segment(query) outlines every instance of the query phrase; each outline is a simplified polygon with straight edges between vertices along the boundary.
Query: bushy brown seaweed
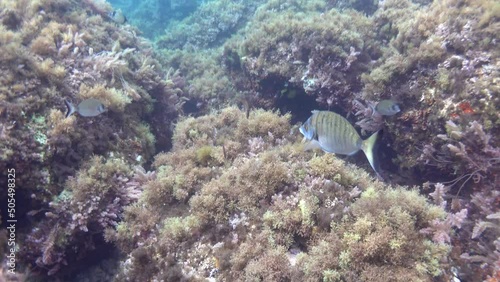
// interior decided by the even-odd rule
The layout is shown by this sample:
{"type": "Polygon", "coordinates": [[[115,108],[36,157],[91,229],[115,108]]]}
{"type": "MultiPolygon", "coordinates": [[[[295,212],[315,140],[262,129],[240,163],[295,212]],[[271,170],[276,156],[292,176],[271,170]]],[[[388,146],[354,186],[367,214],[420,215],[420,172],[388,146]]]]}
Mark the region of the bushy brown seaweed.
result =
{"type": "MultiPolygon", "coordinates": [[[[127,167],[143,163],[155,153],[155,136],[150,132],[160,130],[145,122],[155,105],[163,109],[163,115],[157,115],[165,123],[171,122],[180,111],[183,84],[180,75],[167,75],[168,71],[162,69],[150,44],[136,34],[137,30],[130,25],[118,25],[106,16],[113,8],[105,1],[68,1],[64,0],[36,1],[8,1],[0,2],[0,169],[15,168],[17,189],[16,199],[23,208],[18,210],[17,217],[36,217],[37,224],[28,227],[20,245],[24,252],[18,272],[33,267],[34,272],[48,274],[64,275],[77,268],[74,255],[67,255],[68,248],[80,249],[82,259],[89,253],[94,237],[81,235],[99,220],[100,227],[93,230],[99,233],[120,221],[119,216],[126,201],[106,194],[126,193],[93,190],[111,184],[106,182],[122,183],[118,176],[127,177],[127,173],[115,160],[112,153],[119,154],[123,165],[127,167]],[[76,115],[65,118],[65,99],[76,104],[87,98],[98,98],[109,111],[95,118],[87,118],[76,115]],[[99,169],[102,156],[108,158],[110,170],[115,170],[116,175],[83,175],[85,168],[99,169]],[[92,209],[78,214],[78,206],[82,207],[94,198],[92,209]],[[45,216],[36,211],[48,210],[45,216]],[[53,199],[66,196],[65,200],[58,201],[53,199]],[[66,182],[69,176],[75,177],[73,181],[66,182]],[[85,178],[86,183],[77,182],[85,178]]],[[[169,134],[161,123],[163,141],[169,134]]],[[[5,199],[7,190],[2,190],[1,198],[5,199]]]]}
{"type": "Polygon", "coordinates": [[[387,281],[388,277],[404,273],[401,281],[430,280],[434,277],[449,274],[449,270],[442,260],[449,252],[450,245],[432,243],[429,236],[419,232],[436,220],[444,217],[445,213],[441,207],[431,204],[415,190],[404,187],[391,187],[373,179],[366,173],[329,154],[317,155],[302,153],[287,121],[289,117],[262,111],[252,111],[247,119],[245,113],[235,108],[226,108],[219,113],[179,122],[175,130],[173,151],[158,156],[155,163],[157,178],[144,184],[145,191],[137,206],[126,209],[125,219],[110,238],[130,253],[141,252],[141,259],[134,255],[126,263],[117,277],[148,280],[182,276],[186,279],[214,278],[235,281],[277,281],[281,279],[320,280],[387,281]],[[250,145],[243,141],[261,137],[264,141],[264,150],[251,153],[250,145]],[[210,161],[198,162],[198,150],[205,150],[210,146],[210,161]],[[142,269],[146,261],[151,271],[146,275],[142,269]],[[230,149],[230,141],[244,146],[230,149]],[[154,220],[141,221],[154,214],[154,220]],[[156,228],[153,222],[162,222],[156,228]]]}
{"type": "Polygon", "coordinates": [[[210,278],[232,281],[310,280],[345,281],[420,281],[461,279],[498,281],[498,251],[498,111],[499,100],[498,3],[492,0],[400,1],[388,0],[361,7],[358,1],[209,1],[179,25],[171,25],[157,42],[161,55],[129,25],[119,25],[106,16],[113,8],[104,0],[87,0],[80,2],[62,0],[4,1],[0,5],[0,169],[16,167],[20,198],[36,221],[20,235],[23,252],[19,263],[37,273],[63,278],[81,269],[79,264],[103,238],[126,254],[115,279],[180,281],[210,278]],[[307,115],[311,106],[355,113],[362,131],[385,130],[383,142],[391,152],[382,152],[383,166],[394,183],[419,183],[434,201],[431,205],[413,189],[375,181],[365,172],[331,155],[303,153],[290,120],[307,115]],[[64,99],[76,103],[87,98],[99,98],[110,111],[95,118],[64,117],[64,99]],[[388,97],[396,101],[403,111],[394,117],[374,117],[371,105],[388,97]],[[151,161],[156,148],[173,150],[156,155],[153,173],[137,170],[133,179],[131,167],[151,161]],[[292,115],[249,109],[259,107],[293,110],[292,115]],[[206,116],[181,118],[172,136],[173,121],[181,113],[206,116]],[[246,113],[232,106],[215,114],[216,109],[244,101],[246,113]],[[306,97],[315,105],[293,105],[306,97]],[[79,249],[81,258],[69,252],[79,249]],[[435,192],[426,191],[432,182],[435,192]]]}

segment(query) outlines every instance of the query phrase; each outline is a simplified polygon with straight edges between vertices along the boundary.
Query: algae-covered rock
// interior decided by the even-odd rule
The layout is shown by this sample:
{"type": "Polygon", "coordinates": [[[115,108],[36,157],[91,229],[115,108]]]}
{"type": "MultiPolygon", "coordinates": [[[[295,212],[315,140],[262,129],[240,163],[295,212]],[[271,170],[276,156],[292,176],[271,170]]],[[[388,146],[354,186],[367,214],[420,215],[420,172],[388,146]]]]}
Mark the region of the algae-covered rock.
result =
{"type": "Polygon", "coordinates": [[[308,281],[384,281],[399,274],[402,281],[430,281],[448,271],[448,266],[442,263],[450,249],[450,245],[432,243],[430,235],[419,232],[435,220],[443,219],[445,213],[443,209],[430,203],[413,188],[389,185],[374,179],[370,174],[330,154],[304,152],[294,129],[288,124],[288,117],[260,110],[250,112],[249,116],[236,108],[226,108],[217,113],[197,118],[188,118],[178,123],[174,135],[174,150],[157,156],[155,164],[158,177],[145,185],[145,192],[139,201],[140,206],[126,210],[123,224],[141,236],[130,236],[129,232],[119,231],[113,239],[129,253],[142,252],[141,259],[134,256],[121,268],[118,278],[154,280],[179,275],[188,279],[216,278],[222,281],[277,281],[281,279],[308,281]],[[138,219],[155,212],[159,228],[148,226],[138,219]],[[252,150],[252,138],[262,138],[261,150],[252,150]],[[141,263],[144,259],[153,265],[153,271],[145,273],[141,263]],[[211,157],[206,163],[200,161],[202,153],[211,157]],[[229,149],[231,142],[237,142],[241,146],[229,149]],[[213,163],[212,158],[220,160],[213,163]]]}

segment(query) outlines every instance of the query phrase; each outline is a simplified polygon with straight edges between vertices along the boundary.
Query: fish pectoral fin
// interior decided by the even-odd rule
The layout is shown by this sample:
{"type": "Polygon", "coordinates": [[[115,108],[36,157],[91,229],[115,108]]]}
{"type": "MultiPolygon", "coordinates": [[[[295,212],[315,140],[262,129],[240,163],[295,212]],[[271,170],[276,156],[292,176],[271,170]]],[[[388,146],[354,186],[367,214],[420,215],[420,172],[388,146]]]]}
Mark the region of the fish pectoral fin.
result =
{"type": "Polygon", "coordinates": [[[305,145],[304,150],[305,151],[315,149],[322,149],[321,145],[320,144],[317,140],[311,140],[310,142],[305,145]]]}

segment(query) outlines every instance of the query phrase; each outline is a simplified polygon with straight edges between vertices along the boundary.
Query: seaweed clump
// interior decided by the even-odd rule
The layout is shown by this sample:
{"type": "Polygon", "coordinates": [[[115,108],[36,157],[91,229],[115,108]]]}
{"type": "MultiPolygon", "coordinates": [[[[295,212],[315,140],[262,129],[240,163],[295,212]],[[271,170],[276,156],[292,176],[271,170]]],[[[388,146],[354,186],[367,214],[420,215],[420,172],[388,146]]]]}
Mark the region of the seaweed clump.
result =
{"type": "Polygon", "coordinates": [[[222,280],[241,281],[319,280],[330,281],[383,281],[401,274],[401,281],[430,281],[437,276],[443,278],[451,272],[444,262],[450,250],[448,242],[434,243],[429,235],[420,231],[429,227],[434,220],[443,219],[446,215],[442,207],[430,203],[414,189],[400,186],[389,186],[372,178],[368,173],[329,154],[304,153],[287,116],[261,110],[253,111],[248,115],[232,106],[210,115],[182,120],[175,126],[173,151],[157,155],[154,165],[157,177],[142,184],[144,191],[137,203],[125,208],[124,219],[115,230],[111,229],[106,234],[106,239],[116,243],[123,252],[129,254],[128,259],[122,262],[116,279],[151,280],[218,278],[222,280]],[[200,154],[210,155],[209,161],[200,162],[200,154]]]}
{"type": "Polygon", "coordinates": [[[133,163],[140,164],[155,154],[155,139],[151,133],[156,130],[153,122],[149,127],[143,122],[153,109],[154,97],[164,110],[158,118],[162,123],[169,122],[175,118],[181,106],[182,82],[178,75],[167,76],[167,72],[161,70],[161,66],[152,50],[152,46],[136,34],[136,29],[128,25],[120,27],[106,16],[113,9],[106,1],[6,1],[0,2],[0,63],[0,168],[5,172],[7,167],[15,167],[18,174],[17,182],[27,196],[34,192],[38,196],[31,205],[38,207],[49,202],[51,196],[59,194],[67,177],[74,174],[81,164],[94,154],[102,155],[114,151],[122,152],[133,163]],[[64,100],[68,100],[76,104],[88,98],[98,98],[110,111],[95,118],[70,117],[64,119],[64,100]]]}
{"type": "Polygon", "coordinates": [[[375,35],[371,30],[371,22],[369,18],[353,10],[348,10],[341,12],[335,9],[328,9],[326,1],[312,1],[304,2],[296,1],[287,5],[281,5],[274,1],[270,1],[260,8],[251,23],[242,32],[244,38],[235,36],[226,43],[225,48],[238,54],[241,61],[241,76],[245,78],[244,86],[249,90],[261,92],[265,99],[275,100],[274,93],[283,89],[283,85],[287,84],[304,90],[307,95],[313,96],[320,105],[331,107],[337,104],[343,105],[345,99],[353,99],[352,94],[360,90],[359,77],[361,73],[369,69],[370,61],[379,57],[381,53],[376,41],[375,35]]]}
{"type": "MultiPolygon", "coordinates": [[[[133,170],[123,157],[115,157],[111,156],[107,159],[97,156],[84,163],[76,175],[68,180],[63,191],[49,203],[49,210],[44,212],[44,216],[26,237],[22,245],[20,252],[21,261],[35,274],[52,276],[62,278],[71,275],[81,267],[79,262],[84,259],[103,246],[103,236],[105,228],[115,228],[120,220],[124,207],[137,200],[142,192],[141,182],[151,179],[155,174],[148,174],[141,170],[136,170],[135,176],[129,180],[133,170]]],[[[38,213],[43,211],[34,211],[38,213]]]]}
{"type": "MultiPolygon", "coordinates": [[[[131,167],[143,164],[155,154],[156,137],[151,133],[161,131],[157,136],[165,144],[171,133],[164,130],[164,125],[170,123],[178,114],[182,106],[183,80],[179,73],[163,71],[151,44],[136,34],[137,30],[129,25],[119,25],[106,16],[113,8],[105,1],[69,1],[65,0],[45,1],[0,1],[0,170],[6,172],[8,168],[16,168],[16,202],[20,208],[16,210],[18,218],[25,218],[17,242],[21,251],[18,270],[28,269],[46,279],[50,275],[64,281],[82,267],[81,262],[92,258],[92,250],[104,243],[102,234],[106,228],[112,228],[119,222],[123,207],[135,200],[136,193],[126,178],[132,177],[131,167]],[[78,116],[65,117],[65,99],[75,104],[89,98],[99,99],[109,111],[96,117],[89,118],[78,116]],[[150,118],[156,106],[162,108],[161,113],[150,118]],[[81,252],[79,258],[73,250],[81,252]]],[[[7,190],[1,190],[0,199],[6,202],[7,190]]],[[[6,177],[0,183],[6,187],[6,177]]]]}

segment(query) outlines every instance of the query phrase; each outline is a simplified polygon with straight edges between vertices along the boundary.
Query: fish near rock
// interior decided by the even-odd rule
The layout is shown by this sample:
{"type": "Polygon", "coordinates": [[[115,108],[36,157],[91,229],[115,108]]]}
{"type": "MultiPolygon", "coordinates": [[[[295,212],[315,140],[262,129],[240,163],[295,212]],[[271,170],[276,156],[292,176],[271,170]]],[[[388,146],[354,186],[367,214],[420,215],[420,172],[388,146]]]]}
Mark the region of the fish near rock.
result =
{"type": "Polygon", "coordinates": [[[67,112],[66,117],[70,116],[76,112],[80,115],[84,117],[92,117],[97,116],[107,111],[106,107],[102,104],[102,102],[96,99],[92,98],[81,101],[76,107],[70,102],[66,100],[65,99],[65,103],[67,107],[67,112]]]}
{"type": "Polygon", "coordinates": [[[113,21],[118,24],[124,24],[127,22],[127,18],[126,17],[123,13],[121,9],[117,9],[110,12],[109,12],[107,16],[113,21]]]}
{"type": "Polygon", "coordinates": [[[394,115],[401,111],[399,106],[395,101],[391,100],[380,100],[375,107],[375,111],[381,115],[390,116],[394,115]]]}
{"type": "Polygon", "coordinates": [[[299,129],[305,140],[309,141],[303,150],[308,150],[318,148],[328,153],[347,155],[352,155],[361,150],[363,151],[373,169],[379,178],[382,179],[379,166],[378,159],[374,151],[375,144],[380,131],[376,132],[367,139],[363,141],[353,126],[349,122],[349,121],[340,115],[330,111],[320,111],[314,110],[312,115],[299,129]]]}

